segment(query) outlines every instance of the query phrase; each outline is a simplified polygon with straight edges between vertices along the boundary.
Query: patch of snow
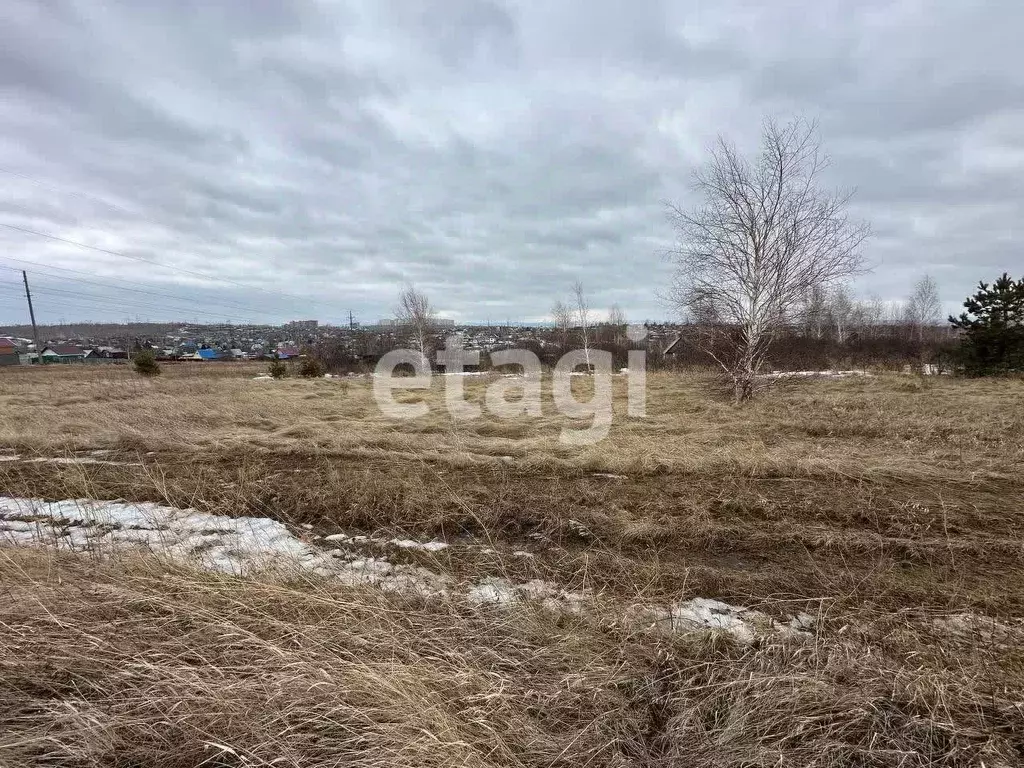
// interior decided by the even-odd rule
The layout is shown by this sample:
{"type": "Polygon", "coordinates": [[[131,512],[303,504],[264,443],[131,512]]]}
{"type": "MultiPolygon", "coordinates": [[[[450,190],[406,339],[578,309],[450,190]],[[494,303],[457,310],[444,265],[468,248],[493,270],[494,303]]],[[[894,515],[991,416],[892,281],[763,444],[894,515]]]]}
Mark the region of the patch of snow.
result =
{"type": "MultiPolygon", "coordinates": [[[[395,564],[384,558],[364,556],[342,549],[325,550],[313,547],[293,535],[284,524],[268,518],[223,516],[147,502],[134,503],[77,499],[49,502],[41,500],[0,496],[0,544],[48,546],[58,549],[106,555],[120,549],[139,549],[182,563],[239,575],[267,568],[285,567],[316,574],[353,586],[375,586],[386,591],[427,596],[458,596],[480,606],[505,606],[529,601],[559,613],[580,613],[593,603],[590,593],[567,590],[539,578],[519,584],[502,577],[488,577],[467,585],[422,567],[395,564]]],[[[809,637],[816,618],[808,614],[799,614],[783,625],[763,613],[708,598],[694,598],[668,607],[632,606],[627,618],[667,631],[723,631],[746,645],[759,636],[774,634],[796,638],[809,637]]],[[[945,618],[941,626],[951,632],[1006,630],[1003,626],[985,618],[969,616],[945,618]]],[[[394,546],[438,551],[449,546],[445,541],[419,542],[408,539],[386,540],[394,546]]],[[[368,536],[351,536],[341,533],[323,539],[350,544],[372,541],[368,536]]],[[[511,554],[526,557],[532,554],[519,549],[511,554]]]]}
{"type": "MultiPolygon", "coordinates": [[[[483,547],[475,546],[480,554],[489,555],[502,555],[504,553],[492,547],[483,547]]],[[[522,558],[534,558],[537,556],[533,553],[525,550],[513,550],[511,553],[512,556],[522,558]]]]}
{"type": "Polygon", "coordinates": [[[759,611],[729,604],[718,600],[706,598],[694,598],[668,607],[640,608],[634,612],[640,621],[658,629],[675,632],[686,632],[702,630],[714,630],[728,634],[741,644],[750,645],[759,636],[778,634],[799,638],[809,637],[815,618],[807,614],[800,614],[787,624],[781,624],[759,611]]]}
{"type": "Polygon", "coordinates": [[[124,462],[107,460],[84,457],[38,457],[24,460],[30,463],[78,464],[83,464],[117,466],[143,466],[138,462],[124,462]]]}
{"type": "Polygon", "coordinates": [[[794,378],[809,377],[832,378],[865,377],[871,377],[875,374],[862,370],[825,370],[815,371],[812,370],[808,371],[773,371],[769,373],[758,374],[764,378],[794,378]]]}
{"type": "Polygon", "coordinates": [[[374,558],[368,558],[349,561],[348,567],[354,570],[361,571],[368,571],[382,574],[391,572],[395,566],[387,560],[374,558]]]}
{"type": "Polygon", "coordinates": [[[440,551],[449,547],[449,543],[438,541],[421,542],[409,539],[391,539],[385,543],[404,549],[417,549],[432,552],[440,551]]]}
{"type": "Polygon", "coordinates": [[[382,588],[430,594],[446,592],[449,580],[428,570],[411,566],[395,566],[386,561],[370,558],[349,562],[340,562],[327,553],[309,546],[296,537],[280,522],[268,518],[246,517],[234,518],[165,506],[149,502],[131,503],[82,499],[47,502],[42,500],[0,497],[0,543],[49,545],[59,549],[106,554],[125,547],[140,548],[176,561],[227,573],[240,574],[271,567],[292,567],[332,576],[348,584],[373,584],[382,588]]]}
{"type": "Polygon", "coordinates": [[[937,375],[948,373],[948,371],[943,371],[940,366],[933,364],[926,363],[918,365],[905,365],[901,372],[906,375],[922,375],[926,376],[937,375]]]}
{"type": "Polygon", "coordinates": [[[471,602],[479,604],[504,604],[517,602],[519,598],[513,584],[506,579],[498,577],[484,579],[470,587],[467,593],[467,599],[471,602]]]}
{"type": "Polygon", "coordinates": [[[579,613],[590,597],[587,593],[565,590],[545,580],[534,579],[519,585],[503,577],[487,577],[472,585],[465,596],[469,601],[478,605],[506,605],[529,601],[538,602],[551,611],[579,613]]]}
{"type": "Polygon", "coordinates": [[[813,631],[817,624],[818,620],[816,616],[803,612],[801,612],[791,618],[787,625],[791,629],[795,631],[813,631]]]}
{"type": "Polygon", "coordinates": [[[70,465],[72,464],[95,465],[122,466],[142,466],[142,464],[137,462],[124,462],[100,459],[89,457],[33,457],[29,458],[15,455],[4,455],[0,457],[0,462],[46,463],[70,465]]]}
{"type": "Polygon", "coordinates": [[[269,375],[263,374],[262,375],[258,375],[253,377],[253,380],[273,380],[273,377],[269,375]]]}
{"type": "Polygon", "coordinates": [[[746,644],[753,642],[754,632],[748,621],[740,617],[747,611],[717,600],[702,598],[695,598],[672,607],[669,614],[673,629],[693,627],[720,629],[732,635],[739,641],[746,644]]]}
{"type": "Polygon", "coordinates": [[[351,536],[345,533],[337,533],[324,536],[323,540],[329,542],[339,542],[359,545],[362,544],[373,543],[405,549],[415,549],[432,552],[440,551],[449,547],[448,543],[435,540],[427,542],[422,542],[411,539],[403,539],[399,538],[387,539],[362,535],[351,536]]]}

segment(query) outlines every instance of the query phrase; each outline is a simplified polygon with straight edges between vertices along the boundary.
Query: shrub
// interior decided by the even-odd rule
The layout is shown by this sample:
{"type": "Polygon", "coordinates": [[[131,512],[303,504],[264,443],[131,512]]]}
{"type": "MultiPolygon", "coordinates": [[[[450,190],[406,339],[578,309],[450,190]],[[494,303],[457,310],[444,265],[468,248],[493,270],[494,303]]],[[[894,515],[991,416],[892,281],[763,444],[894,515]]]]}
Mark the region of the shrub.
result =
{"type": "Polygon", "coordinates": [[[300,363],[298,370],[299,376],[307,378],[321,378],[324,374],[324,366],[318,359],[311,357],[304,357],[300,363]]]}
{"type": "Polygon", "coordinates": [[[288,372],[287,367],[284,362],[279,359],[273,359],[268,367],[268,373],[275,379],[280,379],[286,377],[288,372]]]}
{"type": "Polygon", "coordinates": [[[155,353],[150,349],[141,349],[135,356],[133,361],[134,369],[137,373],[143,376],[151,376],[158,375],[162,372],[156,360],[155,353]]]}

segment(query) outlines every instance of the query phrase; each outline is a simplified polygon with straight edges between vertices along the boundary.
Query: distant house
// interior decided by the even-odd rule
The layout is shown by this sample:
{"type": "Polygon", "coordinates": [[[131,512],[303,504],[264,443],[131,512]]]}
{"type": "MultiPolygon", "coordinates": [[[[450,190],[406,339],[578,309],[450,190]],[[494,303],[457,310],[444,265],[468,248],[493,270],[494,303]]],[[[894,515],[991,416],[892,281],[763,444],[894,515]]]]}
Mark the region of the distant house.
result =
{"type": "Polygon", "coordinates": [[[663,353],[665,355],[673,355],[682,352],[683,348],[681,341],[682,337],[678,335],[664,348],[663,353]]]}
{"type": "Polygon", "coordinates": [[[107,346],[98,346],[89,350],[86,356],[87,360],[92,359],[113,360],[124,359],[128,359],[128,351],[119,348],[107,346]]]}
{"type": "Polygon", "coordinates": [[[45,346],[42,351],[40,356],[43,364],[62,363],[72,363],[84,361],[87,352],[84,348],[76,346],[54,345],[56,346],[45,346]]]}
{"type": "Polygon", "coordinates": [[[21,362],[17,343],[12,339],[5,337],[0,337],[0,366],[17,365],[21,362]]]}
{"type": "Polygon", "coordinates": [[[223,359],[221,355],[214,349],[205,347],[196,350],[190,354],[183,353],[177,358],[184,361],[210,361],[223,359]]]}
{"type": "Polygon", "coordinates": [[[276,351],[278,359],[288,359],[300,356],[300,351],[298,348],[290,346],[281,346],[276,351]]]}

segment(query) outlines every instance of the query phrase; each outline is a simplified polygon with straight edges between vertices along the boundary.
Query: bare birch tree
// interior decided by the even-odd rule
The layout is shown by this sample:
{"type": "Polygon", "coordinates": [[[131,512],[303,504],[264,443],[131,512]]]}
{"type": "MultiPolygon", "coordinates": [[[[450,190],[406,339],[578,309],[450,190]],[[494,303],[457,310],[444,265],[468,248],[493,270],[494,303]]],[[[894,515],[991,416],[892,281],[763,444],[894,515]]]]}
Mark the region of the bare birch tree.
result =
{"type": "Polygon", "coordinates": [[[829,320],[835,332],[835,338],[838,344],[843,345],[848,339],[851,329],[855,324],[857,319],[858,307],[852,299],[845,286],[840,285],[832,293],[829,298],[828,308],[829,320]]]}
{"type": "Polygon", "coordinates": [[[419,351],[428,359],[431,352],[431,338],[435,328],[435,312],[426,295],[409,283],[401,292],[399,298],[399,304],[396,310],[397,320],[414,334],[414,340],[419,351]]]}
{"type": "Polygon", "coordinates": [[[588,371],[591,369],[590,350],[590,327],[591,323],[589,305],[587,301],[582,283],[578,280],[573,287],[573,295],[575,306],[576,318],[581,329],[583,348],[586,364],[588,371]]]}
{"type": "Polygon", "coordinates": [[[929,275],[925,274],[916,282],[912,293],[904,307],[905,321],[911,328],[914,334],[919,341],[923,340],[925,328],[938,324],[942,316],[942,306],[936,282],[929,275]]]}
{"type": "Polygon", "coordinates": [[[613,304],[610,309],[608,315],[608,324],[614,326],[624,326],[627,322],[625,314],[619,305],[613,304]]]}
{"type": "Polygon", "coordinates": [[[607,325],[612,329],[612,341],[617,345],[622,344],[625,336],[627,321],[625,314],[621,307],[617,304],[613,304],[609,309],[607,325]]]}
{"type": "Polygon", "coordinates": [[[800,311],[806,334],[816,339],[820,339],[824,336],[827,323],[828,298],[825,291],[819,286],[813,286],[804,294],[800,311]]]}
{"type": "Polygon", "coordinates": [[[859,247],[869,233],[866,224],[850,220],[847,210],[850,194],[823,190],[820,177],[828,162],[821,149],[815,124],[798,119],[783,126],[768,120],[763,125],[761,153],[753,162],[741,156],[733,144],[721,137],[712,149],[709,163],[695,174],[695,189],[704,203],[691,211],[669,206],[679,242],[674,255],[676,273],[670,298],[682,312],[694,317],[713,317],[713,322],[702,324],[695,340],[724,369],[738,403],[752,398],[770,346],[782,328],[797,319],[802,300],[814,286],[827,290],[863,268],[859,247]]]}
{"type": "Polygon", "coordinates": [[[553,306],[551,312],[553,323],[560,333],[561,339],[561,345],[563,348],[568,346],[570,333],[573,326],[573,311],[559,299],[553,306]]]}
{"type": "Polygon", "coordinates": [[[887,310],[885,302],[876,294],[872,294],[864,301],[858,302],[859,312],[859,328],[863,334],[873,338],[879,335],[886,320],[887,310]]]}

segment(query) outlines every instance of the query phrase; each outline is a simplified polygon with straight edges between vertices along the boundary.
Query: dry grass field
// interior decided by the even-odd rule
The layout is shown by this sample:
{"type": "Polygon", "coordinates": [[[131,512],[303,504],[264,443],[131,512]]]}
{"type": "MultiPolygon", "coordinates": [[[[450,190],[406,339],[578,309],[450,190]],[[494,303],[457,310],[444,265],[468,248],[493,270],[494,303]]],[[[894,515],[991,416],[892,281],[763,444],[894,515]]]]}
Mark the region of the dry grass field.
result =
{"type": "MultiPolygon", "coordinates": [[[[149,501],[223,515],[273,517],[313,544],[338,531],[451,542],[443,551],[404,550],[388,556],[458,580],[542,580],[592,597],[582,612],[559,612],[529,601],[497,606],[342,586],[309,574],[241,577],[207,573],[144,556],[102,557],[11,546],[0,551],[5,600],[0,611],[0,765],[7,766],[949,766],[1010,766],[1024,763],[1024,388],[1021,381],[888,376],[798,381],[742,409],[714,397],[701,375],[649,375],[646,419],[626,419],[624,378],[615,378],[616,414],[609,438],[590,447],[566,447],[557,437],[568,421],[547,400],[541,419],[453,421],[444,408],[440,378],[425,396],[433,408],[424,419],[393,422],[378,413],[367,379],[254,381],[259,366],[168,366],[157,379],[141,379],[120,366],[0,370],[0,493],[7,497],[149,501]],[[740,642],[720,631],[667,632],[627,618],[639,607],[698,597],[754,608],[780,621],[803,611],[815,618],[813,632],[740,642]],[[34,457],[92,457],[106,463],[30,461],[34,457]]],[[[489,377],[466,379],[470,397],[480,400],[489,377]]]]}

